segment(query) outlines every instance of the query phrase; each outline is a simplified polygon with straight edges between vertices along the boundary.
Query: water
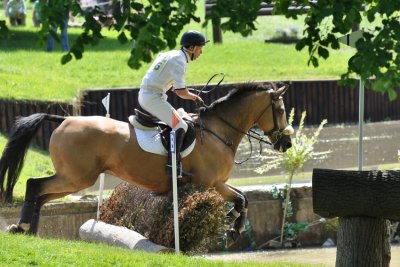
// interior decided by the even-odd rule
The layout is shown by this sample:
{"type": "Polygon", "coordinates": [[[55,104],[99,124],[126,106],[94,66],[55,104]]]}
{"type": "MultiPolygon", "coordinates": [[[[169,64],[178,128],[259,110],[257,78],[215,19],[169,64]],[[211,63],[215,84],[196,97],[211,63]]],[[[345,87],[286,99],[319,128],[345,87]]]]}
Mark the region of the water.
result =
{"type": "MultiPolygon", "coordinates": [[[[298,249],[266,251],[256,252],[239,253],[221,254],[209,254],[202,257],[212,260],[218,260],[238,262],[245,261],[253,261],[267,263],[278,261],[286,261],[295,263],[310,264],[317,264],[328,267],[334,267],[336,260],[336,247],[332,248],[320,248],[298,249]]],[[[392,245],[391,250],[391,257],[390,266],[395,267],[400,267],[400,245],[392,245]]]]}
{"type": "MultiPolygon", "coordinates": [[[[330,150],[331,152],[326,158],[315,160],[310,160],[301,171],[309,172],[314,168],[341,169],[351,168],[356,170],[358,165],[358,125],[353,124],[351,125],[340,125],[324,127],[320,134],[318,141],[314,148],[314,152],[321,152],[330,150]]],[[[400,121],[385,122],[365,123],[363,133],[364,133],[363,144],[363,165],[365,170],[376,169],[388,164],[398,164],[400,169],[399,157],[398,152],[400,148],[400,121]]],[[[242,164],[235,166],[232,174],[232,178],[247,177],[254,177],[259,175],[253,170],[261,165],[267,163],[256,157],[259,153],[258,143],[253,140],[253,158],[242,164]]],[[[248,158],[250,151],[247,139],[243,139],[236,156],[236,160],[244,160],[248,158]]],[[[284,170],[277,169],[269,171],[261,176],[281,174],[284,170]]],[[[307,128],[302,130],[309,138],[315,132],[316,128],[307,128]]]]}

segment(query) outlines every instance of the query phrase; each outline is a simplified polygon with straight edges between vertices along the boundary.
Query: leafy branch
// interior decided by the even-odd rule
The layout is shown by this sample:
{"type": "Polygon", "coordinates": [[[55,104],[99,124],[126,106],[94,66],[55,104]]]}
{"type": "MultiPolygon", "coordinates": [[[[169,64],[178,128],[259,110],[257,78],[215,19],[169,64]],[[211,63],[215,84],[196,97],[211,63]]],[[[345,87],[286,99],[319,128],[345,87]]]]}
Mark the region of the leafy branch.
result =
{"type": "MultiPolygon", "coordinates": [[[[304,167],[305,163],[312,159],[319,158],[330,153],[330,151],[326,151],[318,152],[314,151],[320,133],[323,127],[327,122],[326,118],[321,122],[319,126],[310,137],[303,133],[304,123],[307,112],[303,111],[301,117],[298,130],[296,131],[295,138],[292,138],[292,147],[284,153],[280,153],[275,151],[270,150],[267,152],[267,156],[260,156],[262,160],[267,163],[257,168],[255,172],[264,173],[272,169],[281,167],[287,172],[288,178],[283,215],[280,241],[282,246],[285,229],[290,226],[284,221],[292,215],[290,201],[290,194],[293,178],[296,172],[304,167]]],[[[292,109],[289,116],[289,124],[293,124],[294,114],[294,109],[292,109]]]]}

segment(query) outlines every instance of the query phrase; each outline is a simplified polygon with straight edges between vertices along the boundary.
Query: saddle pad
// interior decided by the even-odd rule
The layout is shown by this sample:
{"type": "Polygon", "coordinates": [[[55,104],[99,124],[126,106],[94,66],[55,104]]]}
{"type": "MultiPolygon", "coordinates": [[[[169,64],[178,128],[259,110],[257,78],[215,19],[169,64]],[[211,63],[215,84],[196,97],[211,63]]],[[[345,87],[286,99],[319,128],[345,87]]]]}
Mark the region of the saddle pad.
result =
{"type": "MultiPolygon", "coordinates": [[[[160,135],[158,130],[145,130],[134,128],[139,145],[144,151],[152,153],[167,156],[168,152],[164,147],[162,143],[160,135]]],[[[195,145],[195,139],[192,144],[186,149],[182,151],[181,152],[181,157],[183,158],[190,154],[192,151],[195,145]]]]}

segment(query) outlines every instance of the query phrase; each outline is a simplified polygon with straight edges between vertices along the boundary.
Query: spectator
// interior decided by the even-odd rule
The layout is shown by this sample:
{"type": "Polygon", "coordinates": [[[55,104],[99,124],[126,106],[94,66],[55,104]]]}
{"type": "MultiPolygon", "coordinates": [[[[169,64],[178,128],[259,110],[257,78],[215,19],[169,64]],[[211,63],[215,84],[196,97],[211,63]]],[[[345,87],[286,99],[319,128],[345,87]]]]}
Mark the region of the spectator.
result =
{"type": "MultiPolygon", "coordinates": [[[[64,14],[65,18],[62,22],[61,22],[59,26],[61,29],[61,44],[63,51],[69,51],[69,47],[68,30],[68,25],[70,14],[71,13],[67,10],[66,9],[64,14]]],[[[54,43],[54,39],[52,35],[49,35],[49,37],[47,47],[47,51],[50,52],[53,50],[54,43]]],[[[58,28],[54,28],[53,26],[52,31],[56,32],[58,28]]]]}
{"type": "Polygon", "coordinates": [[[13,26],[21,25],[25,26],[26,8],[24,0],[11,0],[7,3],[6,8],[6,16],[8,16],[10,21],[10,24],[13,26]]]}
{"type": "Polygon", "coordinates": [[[32,17],[33,23],[35,27],[40,27],[41,22],[41,18],[42,6],[39,0],[36,0],[33,5],[32,12],[32,17]]]}

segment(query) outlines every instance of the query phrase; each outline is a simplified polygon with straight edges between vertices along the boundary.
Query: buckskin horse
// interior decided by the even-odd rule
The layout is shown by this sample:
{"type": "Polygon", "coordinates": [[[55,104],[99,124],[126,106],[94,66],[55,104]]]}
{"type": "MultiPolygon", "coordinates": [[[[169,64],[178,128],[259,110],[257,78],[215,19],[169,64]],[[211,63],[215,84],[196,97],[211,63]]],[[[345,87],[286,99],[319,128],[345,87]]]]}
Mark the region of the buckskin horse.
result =
{"type": "MultiPolygon", "coordinates": [[[[145,152],[139,147],[133,126],[128,123],[100,116],[72,116],[66,117],[42,113],[38,113],[17,120],[0,160],[0,201],[11,202],[13,191],[23,165],[26,152],[33,137],[44,120],[56,122],[61,124],[53,131],[48,149],[56,173],[48,177],[27,179],[26,193],[19,223],[9,226],[9,232],[18,232],[32,234],[37,233],[41,207],[47,202],[87,188],[95,183],[100,173],[104,172],[112,174],[129,183],[154,192],[165,193],[171,190],[172,181],[165,173],[166,156],[145,152]]],[[[226,201],[234,202],[234,206],[227,215],[232,225],[231,237],[237,237],[243,232],[247,211],[248,201],[244,193],[226,183],[232,170],[236,151],[241,140],[253,126],[260,128],[268,138],[274,149],[283,152],[292,146],[290,137],[294,129],[288,125],[282,96],[289,87],[285,86],[277,89],[274,84],[247,83],[230,90],[227,95],[215,101],[198,114],[191,114],[196,127],[196,135],[197,141],[192,152],[182,160],[183,168],[193,174],[191,182],[207,188],[214,187],[226,201]]]]}

